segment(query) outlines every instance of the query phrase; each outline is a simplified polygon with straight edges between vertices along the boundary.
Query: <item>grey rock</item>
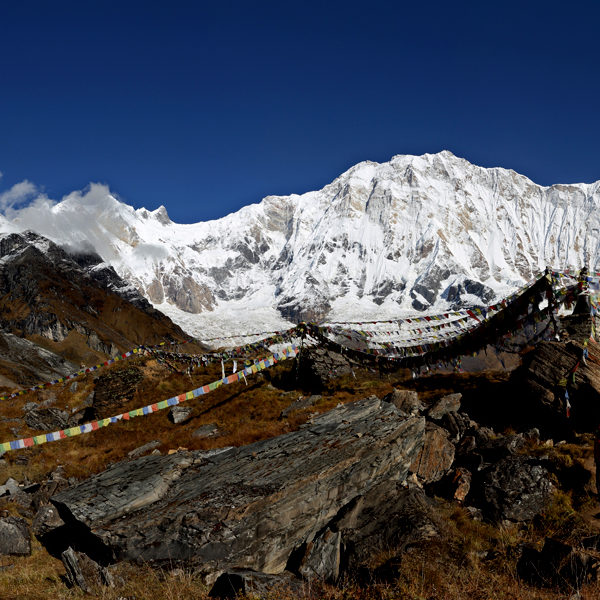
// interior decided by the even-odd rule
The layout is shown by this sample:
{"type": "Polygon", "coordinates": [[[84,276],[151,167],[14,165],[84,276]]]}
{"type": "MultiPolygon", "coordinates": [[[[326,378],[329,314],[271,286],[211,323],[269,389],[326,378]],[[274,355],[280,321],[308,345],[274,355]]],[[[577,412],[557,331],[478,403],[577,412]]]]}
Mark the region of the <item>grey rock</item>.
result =
{"type": "Polygon", "coordinates": [[[332,528],[340,531],[342,535],[342,544],[345,549],[344,562],[349,573],[355,573],[363,566],[369,563],[374,555],[392,550],[403,552],[411,545],[419,541],[435,539],[440,536],[440,527],[429,500],[421,488],[406,488],[399,482],[387,481],[379,484],[344,508],[337,519],[332,522],[332,528]]]}
{"type": "Polygon", "coordinates": [[[500,521],[505,519],[513,521],[527,521],[532,519],[543,511],[550,501],[555,488],[550,479],[550,474],[543,461],[520,455],[514,455],[502,459],[498,462],[480,473],[474,479],[471,486],[471,491],[474,504],[480,507],[488,518],[495,521],[500,521]]]}
{"type": "Polygon", "coordinates": [[[519,388],[522,401],[519,409],[529,418],[530,422],[541,429],[544,436],[564,436],[565,426],[574,427],[583,431],[592,431],[599,419],[600,391],[600,352],[596,344],[588,344],[589,359],[584,362],[582,358],[585,340],[589,339],[591,328],[591,320],[589,316],[583,319],[584,331],[573,336],[572,340],[560,342],[543,341],[536,345],[535,349],[526,356],[523,366],[513,374],[514,385],[519,388]],[[571,408],[568,420],[564,384],[567,379],[569,400],[571,408]]]}
{"type": "Polygon", "coordinates": [[[25,421],[28,426],[29,427],[35,430],[47,431],[63,429],[69,426],[70,414],[66,411],[55,408],[39,408],[28,411],[25,416],[25,421]]]}
{"type": "Polygon", "coordinates": [[[149,456],[117,464],[97,475],[56,495],[52,500],[68,527],[78,528],[83,525],[89,532],[87,544],[100,543],[118,560],[132,559],[153,563],[184,561],[213,583],[218,574],[235,567],[273,573],[282,573],[293,550],[310,541],[349,503],[383,481],[392,480],[403,481],[423,442],[425,418],[402,418],[393,405],[370,398],[340,406],[316,418],[296,431],[239,448],[234,448],[211,455],[201,452],[181,452],[166,456],[149,456]]]}
{"type": "Polygon", "coordinates": [[[28,526],[23,519],[14,517],[0,518],[0,555],[16,555],[23,556],[31,554],[31,538],[28,526]]]}
{"type": "Polygon", "coordinates": [[[61,519],[55,506],[51,505],[42,505],[36,514],[32,522],[32,532],[37,536],[42,536],[59,527],[64,525],[64,521],[61,519]]]}
{"type": "Polygon", "coordinates": [[[35,510],[37,510],[42,506],[48,504],[51,496],[65,489],[69,486],[69,482],[56,472],[52,474],[51,478],[41,484],[37,490],[31,495],[31,501],[35,510]]]}
{"type": "Polygon", "coordinates": [[[481,427],[476,430],[474,437],[477,445],[482,446],[486,444],[491,440],[495,439],[497,437],[495,433],[491,428],[487,427],[481,427]]]}
{"type": "Polygon", "coordinates": [[[22,408],[23,413],[26,413],[37,408],[38,408],[39,404],[35,402],[27,402],[22,408]]]}
{"type": "Polygon", "coordinates": [[[384,397],[383,400],[392,403],[400,410],[410,415],[416,415],[424,410],[424,406],[419,399],[417,391],[394,389],[394,391],[384,397]]]}
{"type": "Polygon", "coordinates": [[[150,452],[159,446],[163,443],[159,440],[154,440],[143,445],[129,452],[128,455],[129,458],[137,458],[149,452],[150,452]]]}
{"type": "Polygon", "coordinates": [[[340,553],[341,533],[338,531],[334,533],[329,529],[327,529],[307,545],[305,554],[298,569],[299,573],[307,580],[316,579],[330,582],[334,582],[338,579],[340,572],[340,553]]]}
{"type": "Polygon", "coordinates": [[[103,373],[94,379],[94,388],[92,410],[95,418],[103,418],[113,415],[118,412],[124,403],[132,399],[139,384],[143,378],[143,374],[140,368],[131,364],[126,368],[119,370],[110,370],[103,373]]]}
{"type": "Polygon", "coordinates": [[[61,559],[65,568],[67,582],[73,587],[77,585],[86,593],[91,594],[99,586],[114,586],[114,580],[109,570],[103,567],[94,561],[85,554],[69,548],[61,554],[61,559]]]}
{"type": "Polygon", "coordinates": [[[305,347],[300,356],[298,376],[304,387],[318,391],[326,388],[331,380],[342,375],[352,373],[352,361],[347,357],[330,349],[320,346],[315,347],[305,347]]]}
{"type": "Polygon", "coordinates": [[[487,463],[495,463],[501,459],[515,454],[525,446],[526,440],[522,434],[511,434],[506,436],[500,435],[490,439],[486,442],[479,445],[478,450],[484,458],[487,463]]]}
{"type": "Polygon", "coordinates": [[[184,423],[189,420],[193,411],[193,406],[186,406],[176,405],[170,408],[168,417],[171,422],[175,424],[180,424],[184,423]]]}
{"type": "Polygon", "coordinates": [[[301,396],[287,407],[281,411],[280,419],[287,417],[291,412],[308,408],[315,405],[323,397],[320,395],[311,395],[307,397],[301,396]]]}
{"type": "Polygon", "coordinates": [[[19,492],[21,488],[18,481],[11,477],[9,477],[6,481],[0,488],[0,496],[9,495],[14,495],[19,492]]]}
{"type": "Polygon", "coordinates": [[[443,426],[451,435],[452,439],[456,442],[460,441],[465,434],[471,427],[471,421],[467,414],[451,411],[443,415],[442,422],[443,426]]]}
{"type": "Polygon", "coordinates": [[[429,410],[427,415],[430,419],[439,420],[446,414],[451,411],[456,412],[460,410],[462,395],[461,393],[454,393],[440,398],[429,410]]]}
{"type": "Polygon", "coordinates": [[[221,432],[218,427],[216,423],[211,423],[202,426],[197,429],[193,431],[192,436],[199,438],[205,438],[216,437],[221,434],[221,432]]]}
{"type": "Polygon", "coordinates": [[[77,391],[78,387],[78,383],[79,382],[75,381],[71,383],[70,388],[70,392],[73,393],[77,391]]]}

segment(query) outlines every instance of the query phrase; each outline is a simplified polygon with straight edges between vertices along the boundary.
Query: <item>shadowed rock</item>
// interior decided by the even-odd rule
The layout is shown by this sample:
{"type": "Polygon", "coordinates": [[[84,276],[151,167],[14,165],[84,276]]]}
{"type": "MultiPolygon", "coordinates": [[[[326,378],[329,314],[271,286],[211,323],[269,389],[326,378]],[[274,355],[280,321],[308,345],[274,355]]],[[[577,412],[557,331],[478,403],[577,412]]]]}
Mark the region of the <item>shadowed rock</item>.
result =
{"type": "Polygon", "coordinates": [[[462,394],[460,393],[454,393],[440,398],[430,409],[427,416],[431,419],[438,420],[442,419],[448,412],[457,412],[460,410],[462,394]]]}
{"type": "Polygon", "coordinates": [[[541,460],[524,456],[514,455],[503,459],[482,472],[472,484],[471,493],[477,505],[481,507],[488,518],[495,521],[506,519],[514,521],[524,521],[531,520],[547,506],[555,489],[551,481],[549,472],[541,460]]]}
{"type": "Polygon", "coordinates": [[[517,566],[517,572],[520,577],[531,584],[568,589],[579,588],[583,582],[597,581],[599,564],[597,559],[594,555],[583,550],[578,550],[569,545],[554,539],[546,538],[543,548],[539,551],[530,547],[525,547],[517,566]]]}
{"type": "Polygon", "coordinates": [[[68,526],[76,529],[82,525],[105,550],[110,560],[133,559],[158,563],[184,562],[205,575],[208,582],[214,582],[218,575],[232,568],[250,569],[275,574],[284,571],[292,550],[310,542],[347,505],[385,480],[405,480],[410,465],[422,446],[426,420],[421,417],[403,418],[394,406],[372,397],[361,401],[344,405],[316,418],[297,431],[239,448],[233,448],[219,453],[182,452],[169,456],[149,456],[115,465],[104,472],[51,498],[68,526]]]}

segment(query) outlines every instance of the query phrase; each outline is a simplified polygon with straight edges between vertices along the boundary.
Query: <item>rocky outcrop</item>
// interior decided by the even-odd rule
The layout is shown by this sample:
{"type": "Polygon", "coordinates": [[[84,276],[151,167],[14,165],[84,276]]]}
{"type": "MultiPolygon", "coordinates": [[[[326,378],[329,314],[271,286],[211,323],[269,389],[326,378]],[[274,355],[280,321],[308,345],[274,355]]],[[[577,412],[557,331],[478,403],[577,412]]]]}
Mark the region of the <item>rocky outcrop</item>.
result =
{"type": "Polygon", "coordinates": [[[38,431],[43,431],[58,430],[69,426],[70,420],[70,414],[66,411],[51,407],[49,408],[38,408],[28,411],[25,415],[25,423],[32,429],[38,431]]]}
{"type": "MultiPolygon", "coordinates": [[[[157,564],[183,561],[213,582],[222,573],[238,568],[273,574],[282,573],[293,553],[306,544],[321,544],[333,549],[328,564],[336,564],[336,530],[344,533],[343,516],[375,487],[386,482],[395,487],[394,495],[423,444],[425,421],[423,417],[403,417],[393,405],[371,398],[341,406],[316,418],[297,431],[247,446],[219,452],[180,452],[167,456],[149,456],[115,465],[99,475],[58,494],[51,499],[66,524],[63,530],[65,543],[83,529],[89,533],[87,549],[106,562],[133,559],[157,564]],[[333,536],[322,536],[331,522],[333,536]]],[[[381,508],[377,519],[387,530],[391,514],[381,508]]],[[[317,562],[307,559],[306,563],[315,572],[321,572],[317,562]]],[[[355,518],[364,523],[374,522],[366,514],[355,518]]],[[[382,496],[377,491],[370,503],[382,496]]]]}
{"type": "Polygon", "coordinates": [[[574,316],[567,320],[563,331],[567,332],[567,341],[540,342],[534,351],[525,357],[523,366],[515,372],[513,379],[514,387],[519,391],[521,416],[535,426],[541,426],[547,434],[564,432],[565,427],[591,431],[600,420],[600,346],[590,339],[592,328],[591,317],[574,316]]]}
{"type": "Polygon", "coordinates": [[[461,404],[462,393],[454,393],[441,398],[428,410],[428,418],[435,420],[441,420],[447,413],[459,411],[461,404]]]}
{"type": "Polygon", "coordinates": [[[71,548],[69,548],[62,553],[61,557],[66,573],[65,577],[68,584],[72,587],[76,585],[80,587],[86,593],[91,594],[96,587],[103,586],[113,586],[114,584],[112,575],[108,569],[101,566],[85,554],[76,551],[71,548]]]}
{"type": "Polygon", "coordinates": [[[172,407],[169,412],[168,419],[174,424],[182,424],[190,420],[193,412],[193,406],[182,406],[178,405],[172,407]]]}
{"type": "Polygon", "coordinates": [[[352,364],[348,358],[332,350],[318,346],[316,347],[305,347],[299,357],[299,370],[298,377],[303,387],[310,390],[319,391],[327,387],[331,379],[346,374],[352,373],[352,364]]]}
{"type": "MultiPolygon", "coordinates": [[[[19,234],[15,233],[0,236],[0,311],[4,330],[19,337],[44,338],[43,346],[68,356],[70,360],[87,363],[98,358],[98,353],[115,355],[138,345],[156,343],[166,338],[184,340],[188,337],[166,317],[155,309],[107,265],[98,269],[101,259],[96,255],[87,254],[74,256],[44,237],[30,231],[19,234]]],[[[38,351],[42,360],[57,362],[50,355],[38,351]]]]}

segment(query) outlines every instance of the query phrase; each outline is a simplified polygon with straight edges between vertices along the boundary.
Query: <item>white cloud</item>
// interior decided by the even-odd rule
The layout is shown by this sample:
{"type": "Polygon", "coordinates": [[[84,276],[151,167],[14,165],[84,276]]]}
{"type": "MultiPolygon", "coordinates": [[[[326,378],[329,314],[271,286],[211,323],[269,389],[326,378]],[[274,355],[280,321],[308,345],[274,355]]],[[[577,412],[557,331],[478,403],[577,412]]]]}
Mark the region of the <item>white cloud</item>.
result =
{"type": "Polygon", "coordinates": [[[40,194],[36,185],[27,180],[25,180],[14,185],[9,189],[1,193],[0,194],[0,210],[5,211],[14,207],[18,204],[30,201],[40,194]]]}

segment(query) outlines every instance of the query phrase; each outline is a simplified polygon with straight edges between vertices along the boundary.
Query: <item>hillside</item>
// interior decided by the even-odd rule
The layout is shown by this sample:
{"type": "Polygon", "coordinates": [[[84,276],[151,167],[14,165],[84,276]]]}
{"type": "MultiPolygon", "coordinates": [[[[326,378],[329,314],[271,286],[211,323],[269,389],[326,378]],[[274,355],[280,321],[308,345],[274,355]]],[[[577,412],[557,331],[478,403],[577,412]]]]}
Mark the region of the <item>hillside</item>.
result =
{"type": "Polygon", "coordinates": [[[0,317],[5,339],[11,334],[22,339],[18,344],[4,343],[2,374],[5,378],[4,387],[36,383],[42,380],[68,374],[83,364],[89,365],[129,350],[143,343],[149,344],[158,343],[166,339],[184,341],[190,339],[182,330],[154,308],[96,256],[69,254],[50,241],[32,232],[21,234],[11,234],[0,237],[0,317]],[[10,366],[11,362],[22,362],[26,354],[30,366],[15,374],[18,368],[10,366]]]}
{"type": "Polygon", "coordinates": [[[286,359],[253,375],[251,366],[267,352],[260,344],[215,356],[206,364],[182,348],[138,355],[48,390],[23,395],[2,406],[0,434],[4,440],[75,427],[81,435],[68,434],[58,441],[7,452],[1,460],[5,483],[0,522],[0,539],[20,540],[23,554],[0,557],[0,588],[11,598],[82,597],[78,588],[65,588],[65,579],[106,598],[190,598],[231,597],[232,589],[248,593],[248,598],[449,598],[483,597],[557,600],[576,593],[584,600],[597,598],[600,523],[593,479],[592,435],[600,394],[600,351],[589,338],[592,322],[586,315],[565,321],[560,340],[543,341],[522,355],[523,366],[512,371],[448,372],[438,368],[415,377],[409,369],[377,369],[377,356],[358,358],[308,344],[298,360],[286,359]],[[573,419],[567,416],[559,381],[571,369],[569,388],[573,419]],[[154,414],[136,409],[160,405],[168,397],[179,402],[154,414]],[[231,376],[234,356],[246,377],[231,376]],[[31,554],[22,536],[31,529],[31,554]],[[219,355],[223,358],[227,384],[223,381],[219,355]],[[105,425],[103,419],[119,414],[121,418],[105,425]],[[102,423],[97,430],[79,423],[102,423]],[[203,390],[196,398],[183,392],[203,390]]]}

